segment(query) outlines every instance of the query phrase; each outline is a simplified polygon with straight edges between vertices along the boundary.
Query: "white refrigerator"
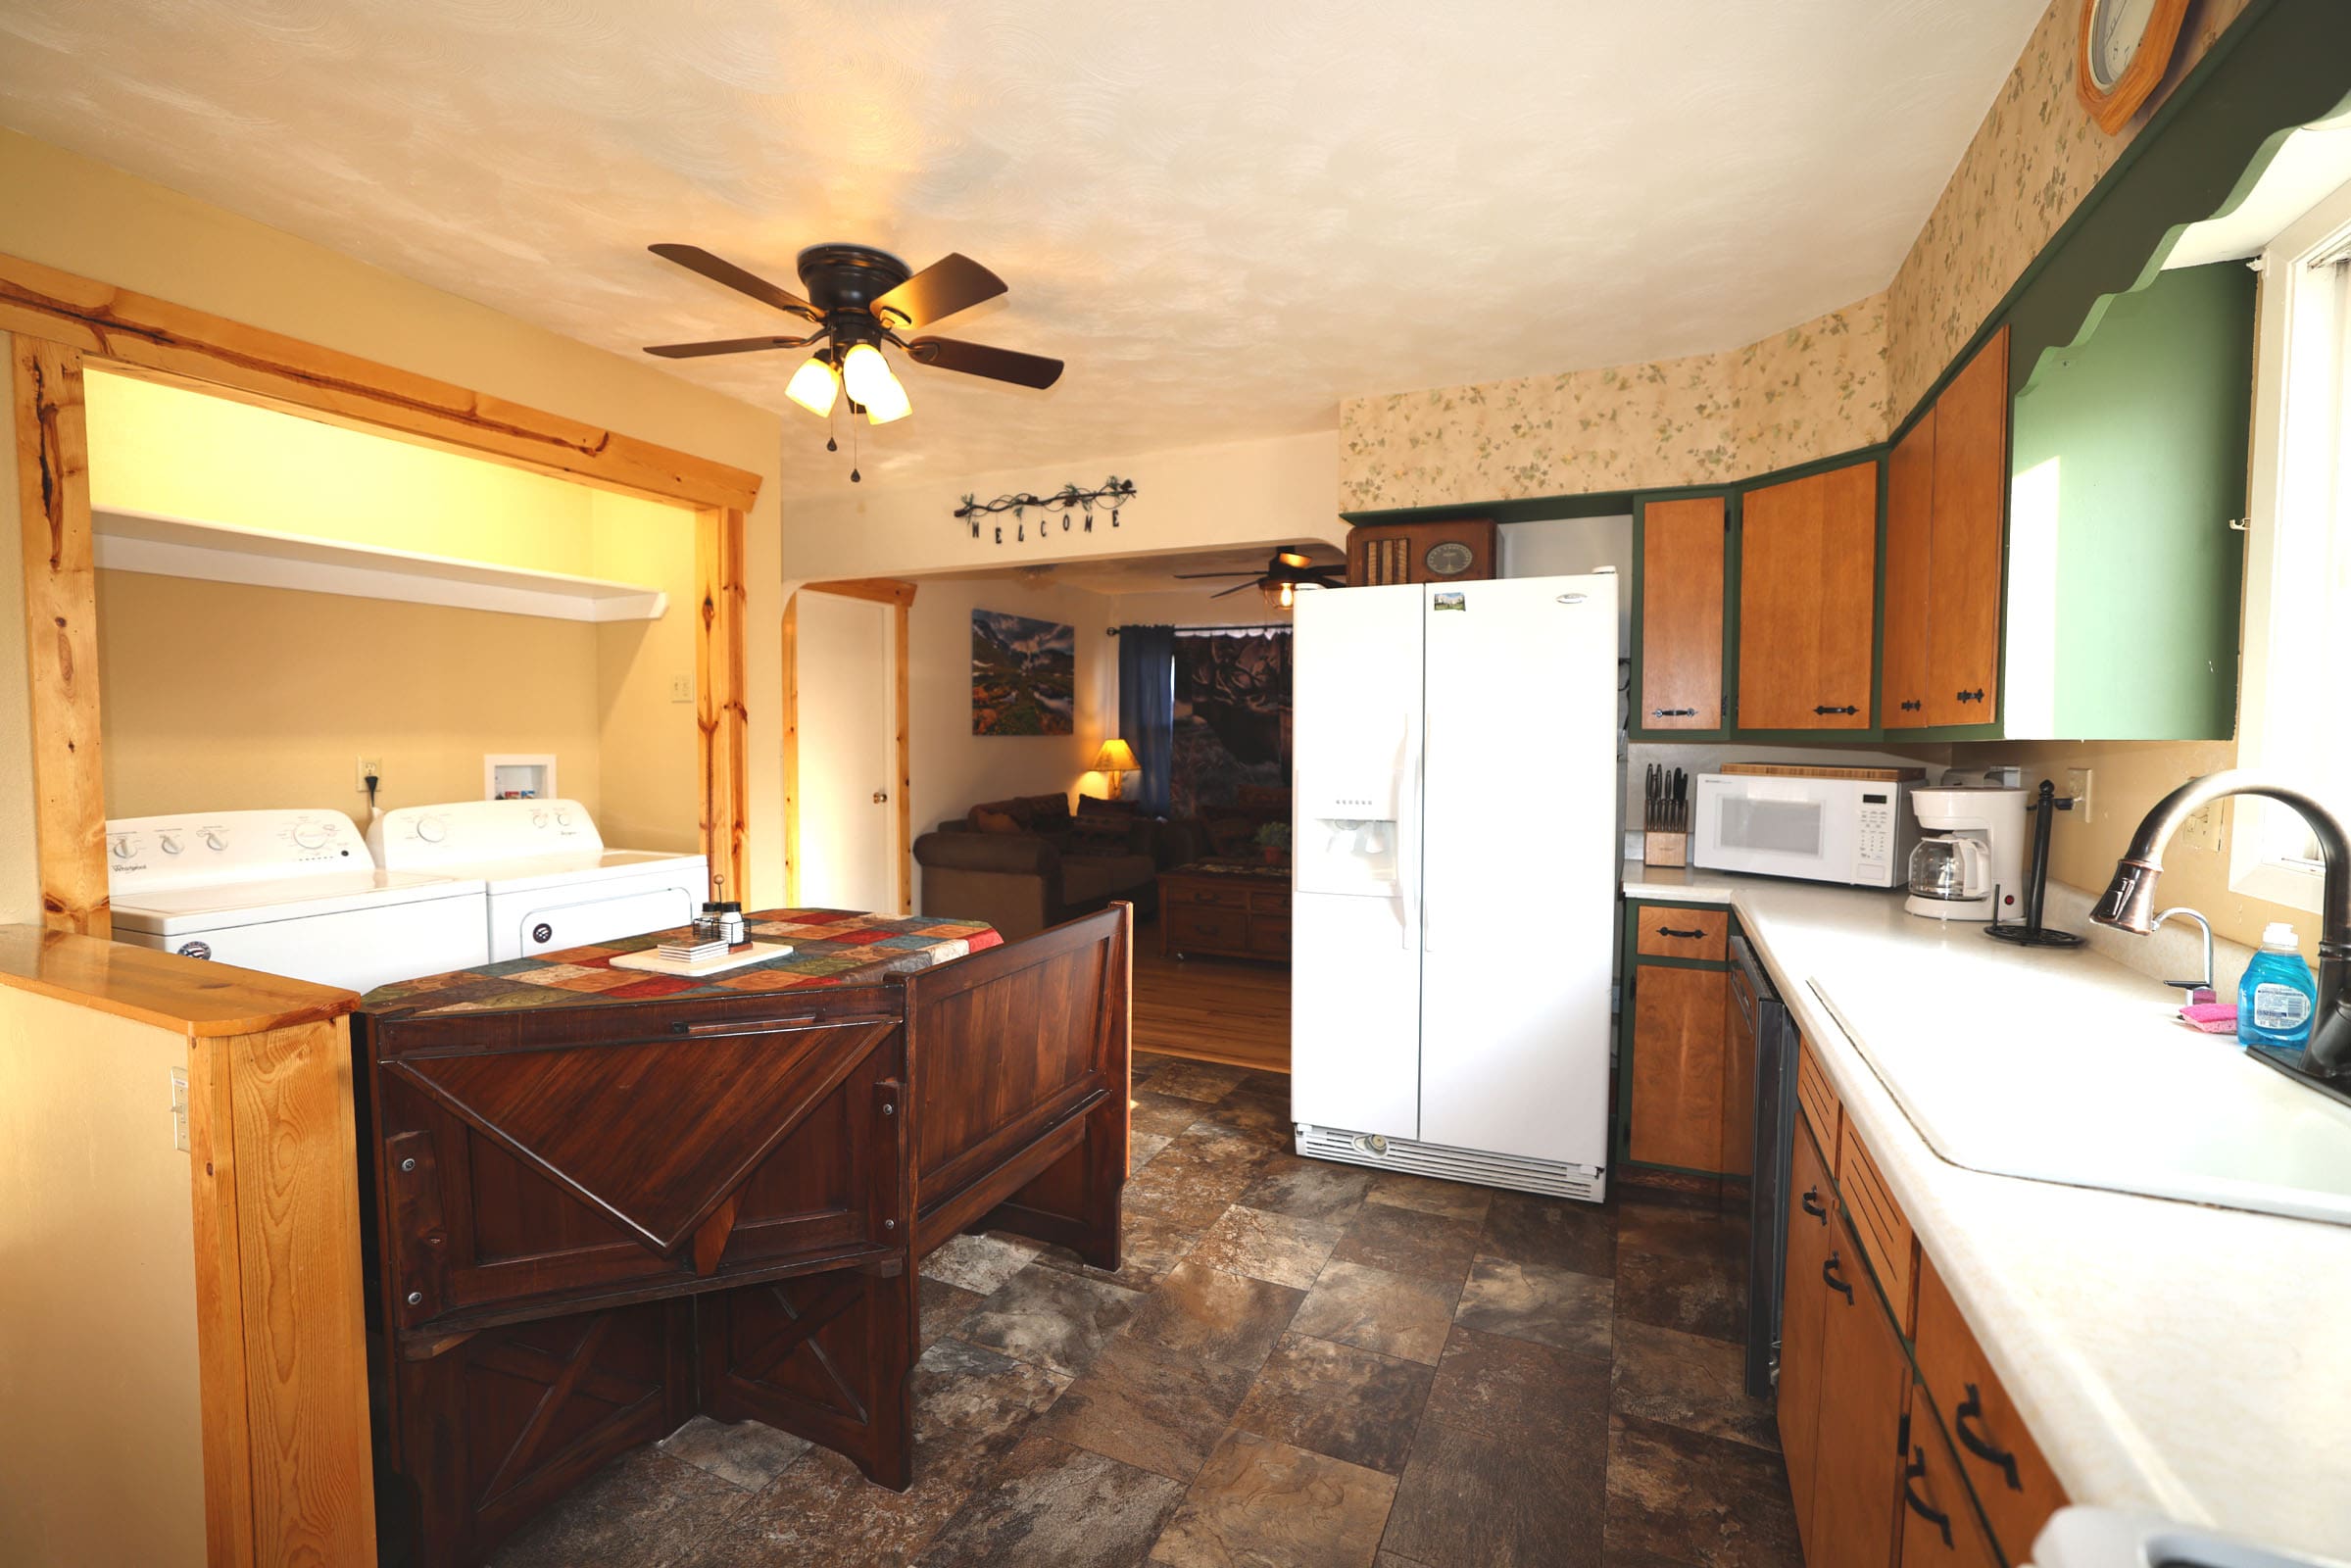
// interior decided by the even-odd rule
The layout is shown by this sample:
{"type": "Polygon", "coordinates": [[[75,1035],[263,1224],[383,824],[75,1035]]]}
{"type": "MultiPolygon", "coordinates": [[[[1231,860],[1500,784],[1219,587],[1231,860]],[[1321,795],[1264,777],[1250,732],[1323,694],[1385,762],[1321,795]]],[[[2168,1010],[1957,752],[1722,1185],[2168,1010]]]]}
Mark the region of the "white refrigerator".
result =
{"type": "Polygon", "coordinates": [[[1611,969],[1617,850],[1617,576],[1603,574],[1350,589],[1300,595],[1295,611],[1295,902],[1293,935],[1293,1109],[1298,1153],[1599,1201],[1605,1197],[1611,969]]]}

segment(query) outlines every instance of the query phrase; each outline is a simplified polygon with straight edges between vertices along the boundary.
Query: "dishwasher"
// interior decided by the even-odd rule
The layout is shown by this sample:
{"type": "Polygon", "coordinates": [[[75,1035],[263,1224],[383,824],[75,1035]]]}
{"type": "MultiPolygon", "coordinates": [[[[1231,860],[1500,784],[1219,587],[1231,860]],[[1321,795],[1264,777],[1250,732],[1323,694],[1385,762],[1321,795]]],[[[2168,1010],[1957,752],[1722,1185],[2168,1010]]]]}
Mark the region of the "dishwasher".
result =
{"type": "Polygon", "coordinates": [[[1769,1398],[1776,1381],[1780,1346],[1787,1231],[1786,1217],[1792,1147],[1798,1035],[1794,1024],[1760,958],[1743,934],[1735,930],[1730,940],[1730,991],[1742,1030],[1725,1053],[1724,1125],[1728,1172],[1745,1181],[1725,1183],[1726,1207],[1744,1196],[1747,1261],[1744,1285],[1745,1384],[1749,1395],[1769,1398]]]}

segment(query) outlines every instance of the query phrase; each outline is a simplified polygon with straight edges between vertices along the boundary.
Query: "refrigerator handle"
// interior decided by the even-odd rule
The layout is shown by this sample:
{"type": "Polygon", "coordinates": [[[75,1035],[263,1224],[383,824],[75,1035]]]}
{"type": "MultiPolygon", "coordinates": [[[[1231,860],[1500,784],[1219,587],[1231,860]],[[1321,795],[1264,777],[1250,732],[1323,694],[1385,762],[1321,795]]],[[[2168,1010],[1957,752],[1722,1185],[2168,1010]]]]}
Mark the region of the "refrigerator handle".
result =
{"type": "Polygon", "coordinates": [[[1396,829],[1397,898],[1400,906],[1401,947],[1408,952],[1419,950],[1423,942],[1420,876],[1421,860],[1421,813],[1423,738],[1420,714],[1406,714],[1396,829]]]}

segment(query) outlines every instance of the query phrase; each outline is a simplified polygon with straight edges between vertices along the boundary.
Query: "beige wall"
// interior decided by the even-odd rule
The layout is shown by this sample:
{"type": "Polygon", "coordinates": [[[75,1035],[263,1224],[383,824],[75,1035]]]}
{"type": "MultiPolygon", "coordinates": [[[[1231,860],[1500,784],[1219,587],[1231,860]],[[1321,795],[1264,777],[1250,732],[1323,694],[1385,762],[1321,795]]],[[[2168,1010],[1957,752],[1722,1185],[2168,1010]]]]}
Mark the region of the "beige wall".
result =
{"type": "Polygon", "coordinates": [[[185,1036],[14,989],[0,992],[0,1563],[201,1565],[205,1552],[190,1156],[173,1147],[169,1071],[189,1065],[185,1036]]]}
{"type": "Polygon", "coordinates": [[[1115,643],[1105,635],[1111,599],[1059,585],[1033,587],[1000,579],[930,579],[920,582],[909,619],[910,812],[917,836],[944,818],[961,815],[976,802],[1017,795],[1104,791],[1104,780],[1087,768],[1115,720],[1115,643]],[[1069,623],[1075,628],[1076,701],[1072,735],[1065,737],[976,736],[971,733],[970,614],[976,608],[1069,623]]]}
{"type": "Polygon", "coordinates": [[[384,760],[384,807],[480,798],[485,752],[555,753],[561,790],[602,815],[598,628],[588,623],[104,570],[98,573],[99,638],[108,815],[130,816],[202,809],[318,807],[340,809],[365,823],[365,797],[356,788],[356,760],[363,754],[384,760]]]}
{"type": "MultiPolygon", "coordinates": [[[[0,251],[536,407],[759,473],[766,479],[750,522],[747,566],[751,899],[777,904],[783,892],[779,716],[782,675],[777,660],[786,556],[777,489],[778,426],[774,415],[681,381],[645,363],[591,348],[25,137],[0,131],[0,251]]],[[[29,816],[30,783],[21,649],[0,657],[0,829],[29,816]]],[[[38,919],[37,877],[25,833],[0,831],[0,918],[38,919]]],[[[13,483],[0,496],[0,538],[17,536],[17,493],[13,483]]]]}
{"type": "Polygon", "coordinates": [[[668,593],[668,609],[659,620],[607,623],[595,627],[602,797],[596,817],[607,844],[637,849],[693,852],[699,850],[696,709],[691,699],[696,668],[694,522],[682,510],[591,491],[595,576],[660,586],[668,593]],[[681,680],[689,696],[681,702],[673,690],[681,680]]]}

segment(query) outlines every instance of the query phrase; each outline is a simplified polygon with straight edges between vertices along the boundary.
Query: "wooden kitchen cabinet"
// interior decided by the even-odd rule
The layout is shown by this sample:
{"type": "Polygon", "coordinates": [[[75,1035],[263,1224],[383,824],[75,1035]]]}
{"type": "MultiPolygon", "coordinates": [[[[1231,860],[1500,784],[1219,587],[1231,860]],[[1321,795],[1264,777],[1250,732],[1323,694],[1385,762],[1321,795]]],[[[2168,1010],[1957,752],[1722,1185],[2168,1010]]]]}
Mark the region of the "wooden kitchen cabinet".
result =
{"type": "Polygon", "coordinates": [[[1738,726],[1743,730],[1864,730],[1872,728],[1876,609],[1879,464],[1872,460],[1746,491],[1740,509],[1738,726]]]}
{"type": "Polygon", "coordinates": [[[2011,1559],[2021,1561],[2050,1515],[2068,1498],[1929,1258],[1922,1258],[1915,1348],[1920,1375],[1950,1433],[1961,1469],[1981,1503],[1997,1543],[2011,1559]]]}
{"type": "Polygon", "coordinates": [[[1728,498],[1718,495],[1644,502],[1638,508],[1640,579],[1636,643],[1640,653],[1640,683],[1632,727],[1643,731],[1716,731],[1723,726],[1724,632],[1728,498]]]}
{"type": "Polygon", "coordinates": [[[2002,327],[1961,370],[1894,449],[1888,460],[1882,686],[1883,724],[1887,729],[1993,723],[1998,720],[2003,545],[2009,464],[2008,331],[2002,327]]]}
{"type": "Polygon", "coordinates": [[[1690,1171],[1721,1171],[1727,973],[1723,970],[1641,964],[1636,985],[1630,1152],[1633,1160],[1690,1171]]]}
{"type": "MultiPolygon", "coordinates": [[[[1805,1284],[1822,1294],[1821,1361],[1811,1500],[1798,1514],[1807,1563],[1813,1568],[1883,1568],[1891,1561],[1899,1521],[1897,1498],[1905,1461],[1901,1430],[1911,1379],[1908,1358],[1863,1269],[1858,1243],[1849,1229],[1832,1226],[1834,1241],[1826,1264],[1805,1284]]],[[[1788,1289],[1799,1284],[1791,1273],[1788,1289]]]]}
{"type": "Polygon", "coordinates": [[[1808,1545],[1813,1536],[1809,1517],[1816,1477],[1826,1293],[1819,1283],[1834,1247],[1836,1195],[1820,1152],[1807,1128],[1799,1122],[1793,1139],[1781,1346],[1777,1385],[1777,1422],[1800,1533],[1808,1545]]]}
{"type": "Polygon", "coordinates": [[[1913,1418],[1908,1426],[1912,1452],[1904,1465],[1898,1568],[2001,1568],[2001,1561],[1988,1537],[1948,1444],[1913,1389],[1913,1418]]]}

